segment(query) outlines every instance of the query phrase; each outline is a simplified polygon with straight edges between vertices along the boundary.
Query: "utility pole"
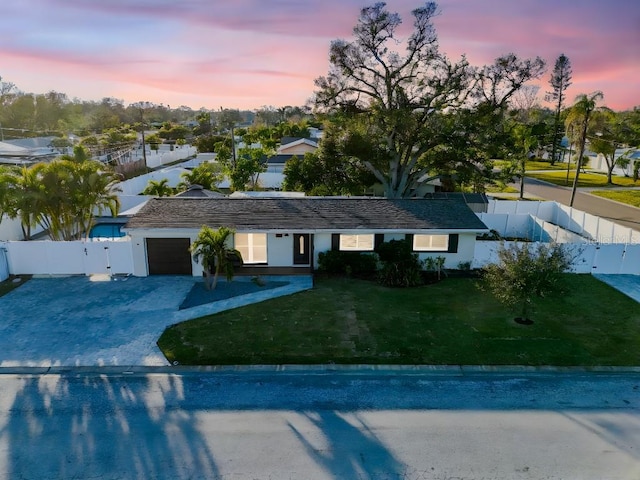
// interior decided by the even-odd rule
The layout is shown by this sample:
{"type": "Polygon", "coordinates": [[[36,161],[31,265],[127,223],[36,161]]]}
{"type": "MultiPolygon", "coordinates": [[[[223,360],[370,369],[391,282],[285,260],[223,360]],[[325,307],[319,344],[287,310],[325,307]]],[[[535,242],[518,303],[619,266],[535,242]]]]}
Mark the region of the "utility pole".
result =
{"type": "Polygon", "coordinates": [[[569,184],[569,180],[570,166],[572,151],[572,138],[571,138],[573,134],[573,126],[570,126],[569,131],[568,142],[569,140],[569,158],[567,163],[567,167],[566,184],[567,185],[569,184]]]}
{"type": "Polygon", "coordinates": [[[573,182],[572,190],[569,207],[573,207],[573,205],[577,188],[579,175],[583,157],[585,149],[586,137],[588,125],[589,118],[591,110],[587,110],[585,114],[582,130],[580,149],[577,161],[575,176],[573,182]]]}
{"type": "Polygon", "coordinates": [[[146,145],[145,144],[145,131],[144,114],[144,110],[141,105],[140,107],[141,127],[142,150],[145,169],[147,169],[146,145]]]}
{"type": "Polygon", "coordinates": [[[231,127],[231,131],[232,149],[232,163],[234,170],[236,166],[236,156],[235,139],[234,130],[234,126],[232,123],[231,127]]]}

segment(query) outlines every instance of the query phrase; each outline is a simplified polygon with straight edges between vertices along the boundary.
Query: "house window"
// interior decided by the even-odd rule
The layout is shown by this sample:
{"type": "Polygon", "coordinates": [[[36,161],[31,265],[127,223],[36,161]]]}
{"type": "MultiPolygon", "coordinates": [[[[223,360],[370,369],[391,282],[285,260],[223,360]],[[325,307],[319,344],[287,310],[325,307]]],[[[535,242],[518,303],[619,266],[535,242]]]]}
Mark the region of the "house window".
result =
{"type": "Polygon", "coordinates": [[[356,234],[352,235],[344,234],[340,234],[340,240],[339,249],[343,251],[374,251],[374,234],[356,234]]]}
{"type": "Polygon", "coordinates": [[[235,248],[242,254],[243,263],[250,264],[267,263],[267,234],[251,233],[235,233],[235,248]]]}
{"type": "Polygon", "coordinates": [[[413,251],[447,251],[448,247],[449,235],[427,235],[415,234],[413,237],[413,251]]]}

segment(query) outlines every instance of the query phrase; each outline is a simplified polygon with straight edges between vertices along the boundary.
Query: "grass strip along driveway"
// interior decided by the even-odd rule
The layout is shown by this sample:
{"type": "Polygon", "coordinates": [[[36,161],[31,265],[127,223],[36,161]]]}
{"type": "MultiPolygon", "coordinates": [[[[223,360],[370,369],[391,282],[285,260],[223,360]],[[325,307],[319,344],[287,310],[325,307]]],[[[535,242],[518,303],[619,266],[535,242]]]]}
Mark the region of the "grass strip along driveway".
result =
{"type": "Polygon", "coordinates": [[[255,364],[354,364],[358,363],[377,364],[554,365],[560,366],[640,365],[640,308],[636,302],[589,275],[566,275],[567,294],[553,298],[544,298],[531,316],[535,323],[529,326],[519,325],[513,321],[514,314],[477,287],[479,279],[463,278],[448,278],[436,284],[406,289],[385,288],[375,283],[352,279],[318,279],[313,290],[177,324],[167,329],[157,343],[169,360],[192,365],[255,364]]]}

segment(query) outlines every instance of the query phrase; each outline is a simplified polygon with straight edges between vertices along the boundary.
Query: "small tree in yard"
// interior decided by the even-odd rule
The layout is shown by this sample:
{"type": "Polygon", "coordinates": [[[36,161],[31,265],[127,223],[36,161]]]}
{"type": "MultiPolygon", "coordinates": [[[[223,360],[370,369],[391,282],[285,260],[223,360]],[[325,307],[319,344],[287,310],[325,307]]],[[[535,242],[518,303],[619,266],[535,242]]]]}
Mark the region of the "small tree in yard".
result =
{"type": "Polygon", "coordinates": [[[520,322],[530,323],[527,317],[533,306],[536,298],[544,297],[562,291],[562,274],[569,269],[572,259],[560,244],[543,245],[536,249],[527,243],[520,245],[514,244],[508,247],[502,245],[498,252],[499,262],[486,267],[483,277],[484,282],[488,290],[502,303],[514,309],[520,308],[520,322]]]}
{"type": "Polygon", "coordinates": [[[217,231],[203,225],[196,239],[190,248],[194,260],[198,261],[202,258],[202,263],[205,273],[205,285],[206,289],[211,290],[216,288],[220,272],[224,270],[227,281],[232,281],[234,274],[234,270],[233,259],[241,259],[241,255],[239,251],[227,246],[227,239],[235,232],[227,227],[220,227],[217,231]],[[212,269],[215,269],[213,278],[211,278],[212,269]]]}

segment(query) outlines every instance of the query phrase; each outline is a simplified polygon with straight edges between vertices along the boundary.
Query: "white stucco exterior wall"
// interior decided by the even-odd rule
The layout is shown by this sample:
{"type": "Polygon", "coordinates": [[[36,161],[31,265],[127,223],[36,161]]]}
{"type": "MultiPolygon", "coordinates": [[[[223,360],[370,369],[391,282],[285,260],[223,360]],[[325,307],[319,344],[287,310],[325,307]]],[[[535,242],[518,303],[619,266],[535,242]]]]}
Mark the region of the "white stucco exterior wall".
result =
{"type": "Polygon", "coordinates": [[[293,234],[283,234],[279,237],[272,233],[267,235],[267,252],[268,266],[293,266],[293,234]]]}
{"type": "Polygon", "coordinates": [[[317,269],[318,267],[318,256],[320,252],[325,252],[331,250],[331,233],[316,233],[314,236],[314,268],[317,269]]]}
{"type": "MultiPolygon", "coordinates": [[[[149,272],[145,238],[189,238],[191,244],[198,236],[198,230],[174,229],[158,229],[156,230],[138,230],[130,232],[133,257],[133,276],[147,276],[149,272]]],[[[267,236],[267,251],[268,267],[291,267],[295,266],[293,259],[293,233],[279,233],[269,232],[267,236]]],[[[456,253],[440,252],[417,252],[421,260],[430,257],[436,257],[441,256],[445,258],[445,268],[457,269],[462,262],[472,262],[474,257],[476,232],[467,233],[458,233],[458,248],[456,253]]],[[[314,269],[318,269],[318,257],[320,253],[331,250],[332,238],[332,232],[321,232],[312,234],[313,262],[314,269]]],[[[386,233],[383,241],[400,240],[405,238],[405,233],[386,233]]],[[[192,259],[192,268],[193,276],[200,277],[203,273],[202,265],[192,259]]],[[[365,234],[374,232],[355,231],[346,233],[354,233],[365,234]]],[[[416,233],[447,233],[445,232],[425,232],[414,232],[416,233]]],[[[261,233],[259,232],[244,232],[240,231],[237,233],[261,233]]],[[[294,232],[298,233],[309,233],[307,232],[294,232]]]]}
{"type": "Polygon", "coordinates": [[[422,260],[431,257],[435,258],[440,256],[445,258],[445,263],[444,267],[450,269],[455,269],[459,268],[459,264],[465,262],[473,262],[476,238],[476,233],[459,233],[457,253],[439,252],[419,252],[419,258],[422,260]]]}
{"type": "MultiPolygon", "coordinates": [[[[476,240],[476,232],[465,233],[459,233],[457,253],[439,252],[417,252],[421,261],[429,257],[436,257],[441,256],[445,258],[445,268],[457,269],[462,262],[472,262],[474,257],[475,244],[476,240]]],[[[318,257],[319,253],[331,250],[331,233],[319,233],[314,236],[315,240],[314,259],[314,267],[318,268],[318,257]]],[[[405,240],[405,233],[386,233],[383,241],[400,240],[405,240]]],[[[375,232],[357,231],[343,233],[351,233],[366,234],[375,232]]],[[[420,232],[421,233],[428,234],[432,232],[426,232],[420,232]]],[[[434,232],[432,233],[447,233],[445,232],[434,232]]]]}

